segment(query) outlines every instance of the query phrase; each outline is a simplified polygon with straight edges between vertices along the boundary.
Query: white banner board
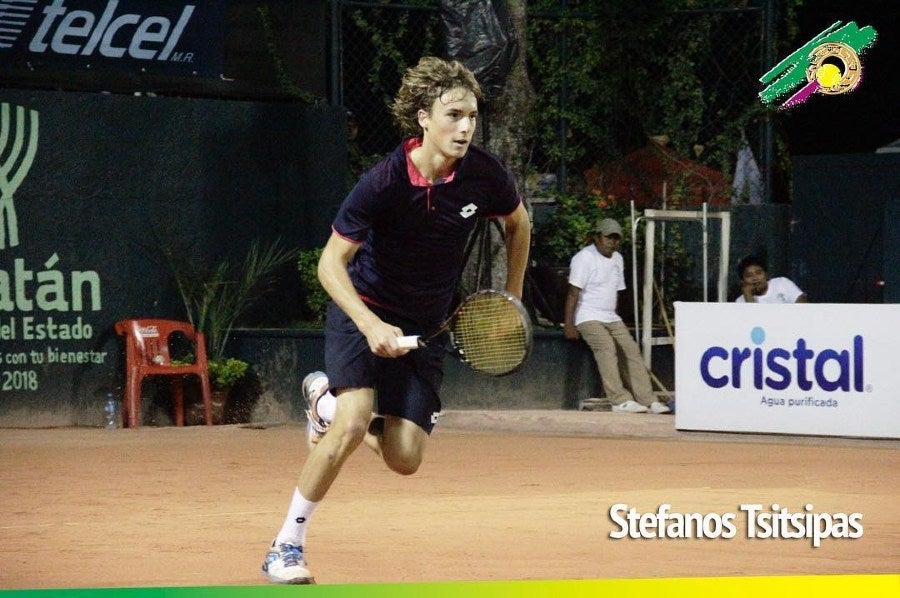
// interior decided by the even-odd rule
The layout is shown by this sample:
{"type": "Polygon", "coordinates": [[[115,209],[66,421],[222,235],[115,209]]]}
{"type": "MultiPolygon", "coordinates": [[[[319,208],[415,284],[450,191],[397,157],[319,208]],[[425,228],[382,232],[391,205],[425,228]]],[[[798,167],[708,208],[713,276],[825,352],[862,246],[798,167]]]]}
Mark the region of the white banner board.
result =
{"type": "Polygon", "coordinates": [[[887,438],[900,438],[900,304],[792,304],[786,305],[677,302],[675,343],[676,429],[693,430],[887,438]]]}

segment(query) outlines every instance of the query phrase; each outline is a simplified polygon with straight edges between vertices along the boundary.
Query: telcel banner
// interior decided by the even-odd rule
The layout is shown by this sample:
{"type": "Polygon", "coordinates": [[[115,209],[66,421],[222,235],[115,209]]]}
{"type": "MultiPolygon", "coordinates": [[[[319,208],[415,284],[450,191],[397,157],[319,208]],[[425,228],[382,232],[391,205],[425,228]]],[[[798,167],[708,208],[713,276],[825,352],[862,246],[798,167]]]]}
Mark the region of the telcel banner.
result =
{"type": "Polygon", "coordinates": [[[676,429],[695,430],[865,437],[900,438],[900,304],[796,304],[784,305],[677,302],[676,307],[676,429]]]}
{"type": "Polygon", "coordinates": [[[163,73],[190,76],[194,75],[219,76],[222,67],[224,2],[220,0],[177,0],[166,2],[147,0],[5,0],[0,3],[0,62],[10,67],[33,69],[44,67],[81,70],[128,70],[140,73],[163,73]]]}

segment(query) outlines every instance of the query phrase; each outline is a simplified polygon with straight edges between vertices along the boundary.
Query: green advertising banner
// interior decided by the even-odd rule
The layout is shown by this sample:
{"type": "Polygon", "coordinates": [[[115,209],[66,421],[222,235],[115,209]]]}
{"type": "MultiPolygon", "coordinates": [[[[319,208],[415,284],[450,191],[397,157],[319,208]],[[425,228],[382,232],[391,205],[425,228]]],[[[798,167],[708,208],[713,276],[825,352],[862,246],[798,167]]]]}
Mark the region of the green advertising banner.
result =
{"type": "MultiPolygon", "coordinates": [[[[328,236],[330,219],[345,190],[346,149],[344,115],[339,109],[295,103],[271,103],[66,92],[1,90],[0,95],[0,426],[31,427],[100,424],[101,406],[110,391],[120,396],[124,372],[121,343],[112,326],[121,318],[186,318],[163,250],[187,261],[199,262],[221,256],[239,262],[253,240],[302,249],[322,242],[328,236]]],[[[284,293],[280,299],[287,313],[297,293],[284,293]]]]}

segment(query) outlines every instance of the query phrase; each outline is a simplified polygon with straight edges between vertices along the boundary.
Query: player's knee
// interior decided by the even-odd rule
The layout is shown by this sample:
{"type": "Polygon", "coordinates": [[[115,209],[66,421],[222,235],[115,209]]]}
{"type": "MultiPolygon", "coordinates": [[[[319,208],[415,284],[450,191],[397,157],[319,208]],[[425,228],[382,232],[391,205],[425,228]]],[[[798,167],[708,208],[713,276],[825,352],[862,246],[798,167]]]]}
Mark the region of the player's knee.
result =
{"type": "Polygon", "coordinates": [[[401,475],[411,475],[416,473],[421,465],[422,459],[421,451],[401,451],[394,449],[388,449],[383,450],[383,458],[387,466],[393,471],[401,475]]]}
{"type": "Polygon", "coordinates": [[[363,440],[367,431],[368,423],[365,419],[359,418],[350,418],[339,421],[335,421],[328,433],[329,436],[336,437],[339,441],[338,443],[339,451],[354,450],[363,440]]]}
{"type": "Polygon", "coordinates": [[[363,439],[367,431],[368,423],[365,419],[355,419],[346,423],[342,430],[343,435],[347,440],[355,445],[359,444],[363,439]]]}

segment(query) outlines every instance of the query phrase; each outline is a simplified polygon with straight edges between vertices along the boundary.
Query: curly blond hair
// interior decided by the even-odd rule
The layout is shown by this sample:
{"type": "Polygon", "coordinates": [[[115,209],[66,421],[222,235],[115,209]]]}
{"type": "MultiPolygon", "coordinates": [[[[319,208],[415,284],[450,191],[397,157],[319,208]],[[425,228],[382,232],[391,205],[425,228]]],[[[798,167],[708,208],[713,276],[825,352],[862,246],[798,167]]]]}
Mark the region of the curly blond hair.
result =
{"type": "Polygon", "coordinates": [[[435,100],[451,89],[459,87],[472,92],[479,101],[482,99],[482,90],[473,73],[461,63],[455,60],[450,61],[431,56],[427,56],[420,59],[417,65],[407,69],[402,79],[402,83],[391,107],[392,116],[404,135],[417,135],[421,133],[418,117],[419,109],[429,112],[435,100]]]}

